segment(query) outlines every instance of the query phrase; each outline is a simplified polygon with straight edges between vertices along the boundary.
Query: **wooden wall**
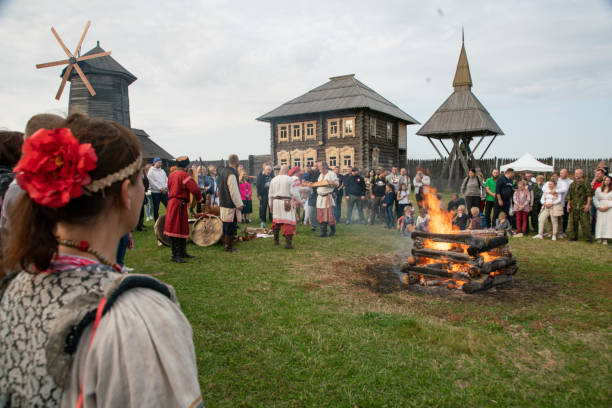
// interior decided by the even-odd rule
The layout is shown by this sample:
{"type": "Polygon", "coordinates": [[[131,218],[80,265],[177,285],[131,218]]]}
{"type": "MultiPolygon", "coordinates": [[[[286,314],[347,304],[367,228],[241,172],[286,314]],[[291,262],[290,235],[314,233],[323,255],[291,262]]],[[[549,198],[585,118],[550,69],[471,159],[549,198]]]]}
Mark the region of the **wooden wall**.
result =
{"type": "Polygon", "coordinates": [[[354,148],[355,152],[353,164],[364,170],[371,168],[372,164],[372,151],[376,147],[380,150],[379,165],[386,168],[399,165],[405,162],[405,150],[400,151],[398,147],[399,128],[400,124],[397,119],[385,114],[365,109],[351,109],[313,114],[293,116],[281,119],[276,119],[270,122],[271,153],[273,157],[274,164],[278,164],[277,152],[283,150],[290,152],[296,149],[303,150],[311,148],[316,150],[318,159],[326,159],[326,148],[332,146],[341,148],[346,146],[354,148]],[[295,141],[291,140],[284,142],[278,142],[278,124],[315,121],[317,125],[316,134],[316,140],[307,140],[295,141]],[[327,119],[355,117],[354,130],[355,136],[349,137],[330,138],[328,134],[327,119]],[[375,118],[377,136],[370,135],[370,118],[375,118]],[[392,124],[392,139],[387,141],[386,128],[387,122],[392,124]]]}
{"type": "Polygon", "coordinates": [[[121,124],[126,127],[131,128],[130,118],[128,90],[128,85],[126,80],[118,76],[91,74],[87,74],[87,78],[96,92],[95,97],[91,95],[78,75],[71,78],[69,105],[69,113],[82,112],[90,116],[113,121],[121,124]]]}

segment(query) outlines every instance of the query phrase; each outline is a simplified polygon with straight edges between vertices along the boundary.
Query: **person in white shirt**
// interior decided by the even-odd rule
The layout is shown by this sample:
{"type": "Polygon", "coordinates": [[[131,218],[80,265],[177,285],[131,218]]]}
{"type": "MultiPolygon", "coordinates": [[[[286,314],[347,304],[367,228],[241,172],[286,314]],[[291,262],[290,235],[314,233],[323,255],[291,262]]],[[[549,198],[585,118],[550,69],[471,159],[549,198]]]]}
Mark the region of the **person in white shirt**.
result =
{"type": "Polygon", "coordinates": [[[327,226],[329,225],[331,231],[329,237],[334,236],[336,231],[336,222],[333,210],[335,206],[335,202],[331,193],[334,191],[334,187],[338,186],[339,182],[337,176],[333,171],[329,171],[329,165],[325,162],[316,162],[319,168],[320,174],[318,178],[318,182],[327,181],[329,185],[325,186],[317,187],[317,195],[318,195],[316,203],[317,215],[317,219],[321,226],[321,232],[320,237],[327,237],[327,226]]]}
{"type": "Polygon", "coordinates": [[[269,202],[272,209],[272,224],[271,228],[273,232],[275,245],[279,245],[279,238],[281,231],[285,239],[285,249],[293,249],[292,243],[292,239],[296,231],[296,218],[294,208],[295,189],[293,187],[295,180],[293,177],[288,175],[289,170],[287,165],[282,165],[278,175],[274,177],[270,183],[269,190],[269,202]]]}
{"type": "Polygon", "coordinates": [[[167,175],[161,167],[162,163],[161,158],[157,157],[153,159],[153,165],[148,171],[147,176],[151,192],[151,196],[153,203],[154,220],[157,221],[159,214],[160,201],[166,208],[168,204],[168,189],[167,185],[168,179],[167,175]]]}
{"type": "Polygon", "coordinates": [[[549,181],[545,187],[546,192],[543,192],[541,200],[542,208],[538,219],[539,223],[538,228],[538,234],[533,237],[535,239],[543,239],[544,227],[547,219],[550,217],[553,231],[552,240],[556,240],[559,226],[558,217],[563,215],[562,195],[556,191],[555,184],[553,181],[549,181]]]}
{"type": "MultiPolygon", "coordinates": [[[[561,204],[565,204],[567,194],[570,186],[574,181],[568,177],[568,173],[567,169],[561,169],[559,174],[560,176],[556,184],[556,189],[557,193],[561,194],[561,204]]],[[[569,215],[565,205],[563,205],[564,211],[562,218],[559,219],[562,224],[562,232],[564,236],[566,232],[568,223],[569,215]]]]}
{"type": "Polygon", "coordinates": [[[417,202],[419,206],[422,206],[422,203],[429,191],[429,187],[431,182],[429,176],[425,175],[422,170],[418,170],[413,182],[415,189],[415,193],[417,202]]]}

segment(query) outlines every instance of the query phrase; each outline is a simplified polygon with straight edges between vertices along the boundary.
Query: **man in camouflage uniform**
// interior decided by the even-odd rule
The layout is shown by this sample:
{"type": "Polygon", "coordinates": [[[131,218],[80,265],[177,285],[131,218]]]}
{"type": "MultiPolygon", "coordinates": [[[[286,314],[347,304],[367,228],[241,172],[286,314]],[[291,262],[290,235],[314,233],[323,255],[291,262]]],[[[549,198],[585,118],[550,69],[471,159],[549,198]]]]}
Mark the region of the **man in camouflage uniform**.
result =
{"type": "Polygon", "coordinates": [[[593,193],[591,186],[584,178],[583,170],[576,168],[574,181],[570,186],[566,197],[567,205],[567,209],[570,215],[570,222],[571,228],[569,238],[575,242],[578,238],[578,230],[579,224],[582,231],[583,236],[591,243],[593,238],[591,233],[590,218],[589,212],[593,193]]]}

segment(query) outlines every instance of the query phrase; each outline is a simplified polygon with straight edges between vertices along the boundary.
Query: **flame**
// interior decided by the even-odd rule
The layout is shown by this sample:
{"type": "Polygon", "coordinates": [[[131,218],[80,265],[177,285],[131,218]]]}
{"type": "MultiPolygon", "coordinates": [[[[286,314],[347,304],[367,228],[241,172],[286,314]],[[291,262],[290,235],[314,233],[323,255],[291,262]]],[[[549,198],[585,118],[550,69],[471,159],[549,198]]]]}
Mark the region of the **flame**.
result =
{"type": "Polygon", "coordinates": [[[443,209],[440,204],[440,201],[437,196],[437,190],[431,186],[423,202],[423,207],[427,209],[430,218],[429,227],[430,231],[438,233],[451,233],[460,229],[456,226],[453,226],[452,221],[453,213],[448,212],[443,209]]]}

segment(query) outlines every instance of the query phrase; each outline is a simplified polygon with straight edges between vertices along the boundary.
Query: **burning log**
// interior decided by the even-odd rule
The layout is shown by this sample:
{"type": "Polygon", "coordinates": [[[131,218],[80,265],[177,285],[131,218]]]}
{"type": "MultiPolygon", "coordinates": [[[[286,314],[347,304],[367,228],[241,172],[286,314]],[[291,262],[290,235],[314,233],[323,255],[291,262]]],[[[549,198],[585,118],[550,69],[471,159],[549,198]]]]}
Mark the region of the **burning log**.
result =
{"type": "Polygon", "coordinates": [[[443,269],[429,267],[429,265],[425,266],[416,266],[404,265],[400,268],[402,272],[408,272],[417,273],[425,275],[429,275],[433,276],[437,278],[441,277],[446,278],[453,278],[454,276],[452,271],[448,271],[443,269]]]}
{"type": "Polygon", "coordinates": [[[416,249],[412,248],[412,255],[420,257],[424,257],[434,259],[445,261],[451,261],[461,263],[469,263],[475,266],[478,266],[482,264],[482,257],[477,257],[475,258],[471,256],[466,254],[449,251],[445,251],[426,248],[420,249],[416,249]]]}
{"type": "Polygon", "coordinates": [[[436,242],[440,242],[460,244],[479,247],[484,247],[488,241],[498,238],[506,238],[506,244],[507,242],[507,237],[494,231],[487,231],[483,233],[461,233],[443,234],[445,233],[434,233],[418,231],[414,231],[411,235],[413,239],[428,239],[436,242]]]}
{"type": "Polygon", "coordinates": [[[485,263],[478,269],[480,274],[488,274],[494,271],[504,268],[512,266],[516,264],[516,257],[501,257],[485,263]]]}
{"type": "Polygon", "coordinates": [[[486,252],[491,250],[502,246],[508,244],[508,239],[505,235],[500,237],[495,237],[488,239],[482,241],[470,246],[467,251],[470,255],[475,256],[482,252],[486,252]]]}

